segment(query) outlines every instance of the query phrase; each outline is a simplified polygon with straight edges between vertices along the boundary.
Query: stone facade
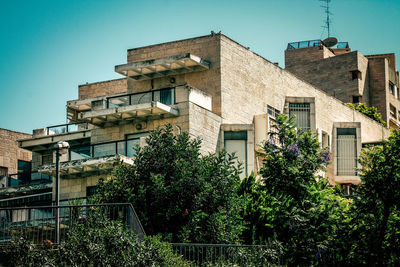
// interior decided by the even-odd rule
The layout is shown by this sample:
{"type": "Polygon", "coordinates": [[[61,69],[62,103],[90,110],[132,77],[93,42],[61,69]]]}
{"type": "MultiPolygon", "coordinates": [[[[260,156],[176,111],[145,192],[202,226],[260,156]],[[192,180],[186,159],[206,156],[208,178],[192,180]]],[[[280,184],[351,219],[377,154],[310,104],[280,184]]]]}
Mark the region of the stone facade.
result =
{"type": "Polygon", "coordinates": [[[127,79],[125,78],[121,78],[123,79],[119,79],[99,82],[83,84],[84,85],[79,85],[78,89],[79,95],[79,99],[86,99],[96,97],[109,95],[121,93],[126,93],[127,91],[127,79]]]}
{"type": "Polygon", "coordinates": [[[32,135],[0,128],[0,167],[7,168],[9,174],[18,174],[18,160],[27,162],[31,162],[32,158],[32,152],[24,149],[20,148],[17,141],[19,139],[28,138],[32,137],[32,135]]]}
{"type": "Polygon", "coordinates": [[[285,51],[285,69],[302,79],[323,90],[330,95],[333,96],[346,103],[364,103],[368,106],[375,106],[382,115],[383,120],[392,128],[398,128],[400,123],[399,111],[400,107],[399,77],[399,73],[396,69],[396,59],[395,54],[363,55],[357,51],[351,52],[350,49],[343,50],[337,49],[330,49],[322,43],[318,46],[301,48],[297,49],[289,49],[285,51]],[[322,51],[330,51],[325,53],[322,51]]]}

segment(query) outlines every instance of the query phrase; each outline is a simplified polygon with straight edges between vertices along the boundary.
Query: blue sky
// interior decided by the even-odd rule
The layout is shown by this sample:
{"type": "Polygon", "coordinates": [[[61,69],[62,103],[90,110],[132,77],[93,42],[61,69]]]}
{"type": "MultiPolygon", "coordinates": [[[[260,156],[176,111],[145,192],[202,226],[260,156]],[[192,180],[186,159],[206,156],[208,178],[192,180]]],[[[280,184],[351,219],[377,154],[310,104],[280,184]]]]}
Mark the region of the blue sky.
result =
{"type": "MultiPolygon", "coordinates": [[[[10,1],[2,0],[0,7],[0,127],[29,133],[34,129],[66,122],[66,101],[77,98],[79,84],[123,77],[113,71],[115,65],[126,63],[126,50],[130,48],[209,34],[211,30],[223,33],[273,62],[278,62],[283,66],[285,48],[288,42],[304,40],[326,38],[322,26],[325,15],[318,0],[210,1],[206,0],[198,1],[130,1],[106,0],[88,1],[83,0],[53,1],[24,1],[20,0],[10,1]]],[[[395,52],[400,58],[400,0],[332,0],[330,7],[333,13],[331,33],[341,41],[348,41],[351,48],[365,54],[395,52]]]]}

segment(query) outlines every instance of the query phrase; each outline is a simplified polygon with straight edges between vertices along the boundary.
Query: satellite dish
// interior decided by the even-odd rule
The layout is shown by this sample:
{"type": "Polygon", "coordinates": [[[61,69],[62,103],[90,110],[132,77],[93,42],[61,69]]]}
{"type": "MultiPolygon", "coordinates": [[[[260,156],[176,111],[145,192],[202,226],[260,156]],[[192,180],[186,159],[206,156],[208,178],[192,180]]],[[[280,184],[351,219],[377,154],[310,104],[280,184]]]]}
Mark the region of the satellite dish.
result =
{"type": "Polygon", "coordinates": [[[331,47],[337,44],[338,42],[337,38],[333,37],[329,37],[325,39],[324,38],[323,42],[327,47],[331,47]]]}

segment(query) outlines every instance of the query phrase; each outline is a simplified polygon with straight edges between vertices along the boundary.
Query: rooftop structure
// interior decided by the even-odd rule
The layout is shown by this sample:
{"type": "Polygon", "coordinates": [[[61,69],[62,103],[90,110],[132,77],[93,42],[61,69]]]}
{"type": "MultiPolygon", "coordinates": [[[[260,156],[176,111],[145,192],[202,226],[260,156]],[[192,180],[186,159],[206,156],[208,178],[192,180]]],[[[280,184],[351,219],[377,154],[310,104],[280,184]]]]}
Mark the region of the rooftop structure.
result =
{"type": "Polygon", "coordinates": [[[333,96],[346,103],[364,103],[368,106],[375,106],[382,115],[384,121],[392,128],[398,128],[400,124],[400,92],[399,73],[396,69],[396,58],[394,53],[373,55],[364,55],[357,51],[351,51],[347,42],[340,42],[334,47],[328,47],[322,40],[315,40],[311,41],[306,41],[289,43],[285,53],[285,69],[289,71],[298,77],[325,91],[329,95],[333,96]]]}

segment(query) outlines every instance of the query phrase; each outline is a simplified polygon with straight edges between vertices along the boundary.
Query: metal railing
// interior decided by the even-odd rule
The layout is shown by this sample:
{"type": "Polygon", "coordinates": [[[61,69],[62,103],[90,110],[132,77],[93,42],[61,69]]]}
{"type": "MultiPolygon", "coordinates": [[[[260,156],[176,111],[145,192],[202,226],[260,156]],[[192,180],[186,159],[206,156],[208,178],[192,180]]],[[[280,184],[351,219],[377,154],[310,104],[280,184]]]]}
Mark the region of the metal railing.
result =
{"type": "Polygon", "coordinates": [[[311,47],[320,46],[322,45],[322,41],[320,40],[310,40],[306,41],[302,41],[289,43],[287,47],[287,50],[291,50],[295,49],[311,47]]]}
{"type": "MultiPolygon", "coordinates": [[[[294,42],[288,43],[287,50],[292,50],[301,48],[314,47],[323,45],[325,43],[321,40],[306,40],[308,41],[304,41],[294,42]]],[[[338,49],[344,49],[349,48],[348,42],[338,42],[337,44],[329,48],[338,49]]]]}
{"type": "Polygon", "coordinates": [[[135,232],[139,237],[143,237],[145,233],[132,204],[128,203],[114,203],[110,204],[96,204],[78,205],[56,206],[17,207],[9,208],[0,208],[0,244],[6,244],[11,240],[13,236],[23,237],[37,244],[52,243],[56,243],[56,233],[57,211],[59,211],[59,219],[60,239],[61,241],[66,238],[69,229],[77,224],[83,223],[91,218],[99,218],[93,216],[103,216],[101,218],[112,220],[117,220],[123,223],[129,229],[135,232]]]}
{"type": "Polygon", "coordinates": [[[207,244],[185,243],[172,243],[172,248],[178,255],[182,255],[183,259],[190,261],[196,266],[211,266],[215,265],[228,266],[267,266],[273,264],[281,263],[282,260],[279,255],[273,256],[270,252],[271,247],[264,245],[247,245],[225,244],[207,244]]]}
{"type": "Polygon", "coordinates": [[[75,123],[73,124],[63,124],[52,126],[46,127],[46,135],[54,135],[67,133],[79,131],[88,129],[88,124],[86,123],[75,123]]]}
{"type": "Polygon", "coordinates": [[[110,108],[131,105],[135,105],[145,103],[149,103],[153,101],[157,101],[167,105],[172,105],[176,103],[175,91],[175,87],[171,87],[169,88],[165,88],[157,90],[149,91],[150,92],[137,93],[127,94],[116,96],[106,98],[106,108],[110,108]]]}

